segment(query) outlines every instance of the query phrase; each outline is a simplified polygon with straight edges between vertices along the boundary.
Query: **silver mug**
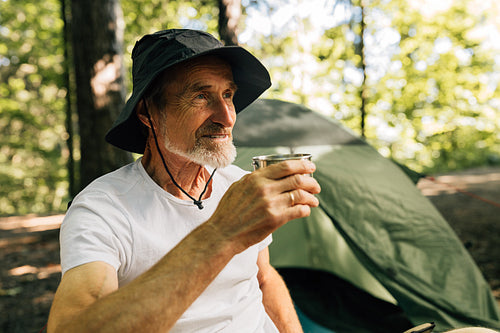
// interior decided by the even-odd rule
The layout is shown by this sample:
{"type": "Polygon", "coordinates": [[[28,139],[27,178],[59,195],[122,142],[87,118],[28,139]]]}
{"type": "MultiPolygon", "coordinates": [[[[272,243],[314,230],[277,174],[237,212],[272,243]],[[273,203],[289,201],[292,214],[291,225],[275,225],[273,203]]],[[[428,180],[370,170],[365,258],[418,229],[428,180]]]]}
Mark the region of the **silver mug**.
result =
{"type": "MultiPolygon", "coordinates": [[[[287,160],[311,160],[312,156],[311,154],[301,153],[297,153],[295,154],[276,154],[256,156],[252,158],[252,165],[254,170],[256,170],[274,164],[287,160]]],[[[311,176],[313,174],[308,174],[311,176]]]]}

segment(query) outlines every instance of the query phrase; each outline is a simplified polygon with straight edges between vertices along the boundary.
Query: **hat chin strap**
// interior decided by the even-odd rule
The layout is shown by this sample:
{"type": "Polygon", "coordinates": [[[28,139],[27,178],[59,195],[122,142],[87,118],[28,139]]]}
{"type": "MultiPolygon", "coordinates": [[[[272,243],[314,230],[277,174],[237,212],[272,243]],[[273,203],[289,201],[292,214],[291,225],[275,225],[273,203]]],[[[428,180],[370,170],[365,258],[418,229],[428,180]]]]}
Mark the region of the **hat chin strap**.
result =
{"type": "Polygon", "coordinates": [[[147,106],[145,99],[143,99],[143,104],[145,108],[147,117],[150,124],[154,139],[157,150],[161,158],[163,164],[166,171],[170,177],[174,185],[183,193],[190,198],[193,202],[200,210],[204,208],[201,200],[203,196],[207,190],[208,186],[212,179],[217,169],[215,168],[209,178],[203,190],[198,199],[196,199],[185,191],[174,179],[168,168],[163,155],[160,149],[158,141],[150,115],[147,106]]]}

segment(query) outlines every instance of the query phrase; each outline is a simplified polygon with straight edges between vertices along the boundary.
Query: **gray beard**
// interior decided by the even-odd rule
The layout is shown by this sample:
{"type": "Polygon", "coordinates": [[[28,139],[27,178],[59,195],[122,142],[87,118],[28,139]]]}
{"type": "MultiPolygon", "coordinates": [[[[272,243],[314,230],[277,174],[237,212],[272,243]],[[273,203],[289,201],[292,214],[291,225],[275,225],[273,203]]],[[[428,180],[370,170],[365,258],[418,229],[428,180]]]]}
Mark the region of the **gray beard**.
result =
{"type": "Polygon", "coordinates": [[[200,140],[198,140],[193,148],[187,151],[182,150],[174,145],[166,138],[164,145],[167,150],[175,154],[185,158],[197,164],[204,166],[209,166],[213,168],[223,168],[228,166],[235,160],[236,154],[236,149],[232,141],[224,144],[216,145],[215,149],[206,145],[200,140]]]}

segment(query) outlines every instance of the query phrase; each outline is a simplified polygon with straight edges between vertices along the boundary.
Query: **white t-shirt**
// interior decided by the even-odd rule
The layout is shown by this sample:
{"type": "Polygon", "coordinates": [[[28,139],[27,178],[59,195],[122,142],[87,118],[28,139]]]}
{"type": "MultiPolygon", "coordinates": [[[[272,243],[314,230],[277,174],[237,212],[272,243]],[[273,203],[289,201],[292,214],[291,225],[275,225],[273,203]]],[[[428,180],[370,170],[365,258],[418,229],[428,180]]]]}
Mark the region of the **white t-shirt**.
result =
{"type": "MultiPolygon", "coordinates": [[[[233,166],[217,170],[212,181],[212,192],[210,198],[203,200],[204,209],[200,210],[193,202],[179,199],[165,191],[154,182],[145,171],[139,160],[123,167],[96,180],[76,196],[61,225],[61,262],[63,274],[70,269],[83,264],[95,261],[103,261],[113,266],[117,271],[120,288],[129,283],[156,263],[189,233],[212,215],[222,197],[230,185],[244,175],[245,171],[233,166]]],[[[262,295],[257,278],[258,269],[257,258],[259,252],[271,243],[270,236],[263,241],[251,247],[234,257],[200,296],[185,312],[170,332],[279,332],[265,312],[262,302],[262,295]]]]}

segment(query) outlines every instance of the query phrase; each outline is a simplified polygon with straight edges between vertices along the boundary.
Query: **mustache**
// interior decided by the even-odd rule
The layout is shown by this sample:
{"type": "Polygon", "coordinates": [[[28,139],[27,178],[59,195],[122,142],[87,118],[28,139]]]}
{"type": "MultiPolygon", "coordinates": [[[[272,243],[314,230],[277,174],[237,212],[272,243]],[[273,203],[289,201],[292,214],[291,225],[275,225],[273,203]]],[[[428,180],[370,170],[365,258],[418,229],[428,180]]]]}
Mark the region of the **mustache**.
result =
{"type": "Polygon", "coordinates": [[[197,130],[197,137],[201,137],[206,135],[221,134],[232,136],[232,129],[228,128],[216,123],[212,123],[205,126],[204,126],[197,130]]]}

